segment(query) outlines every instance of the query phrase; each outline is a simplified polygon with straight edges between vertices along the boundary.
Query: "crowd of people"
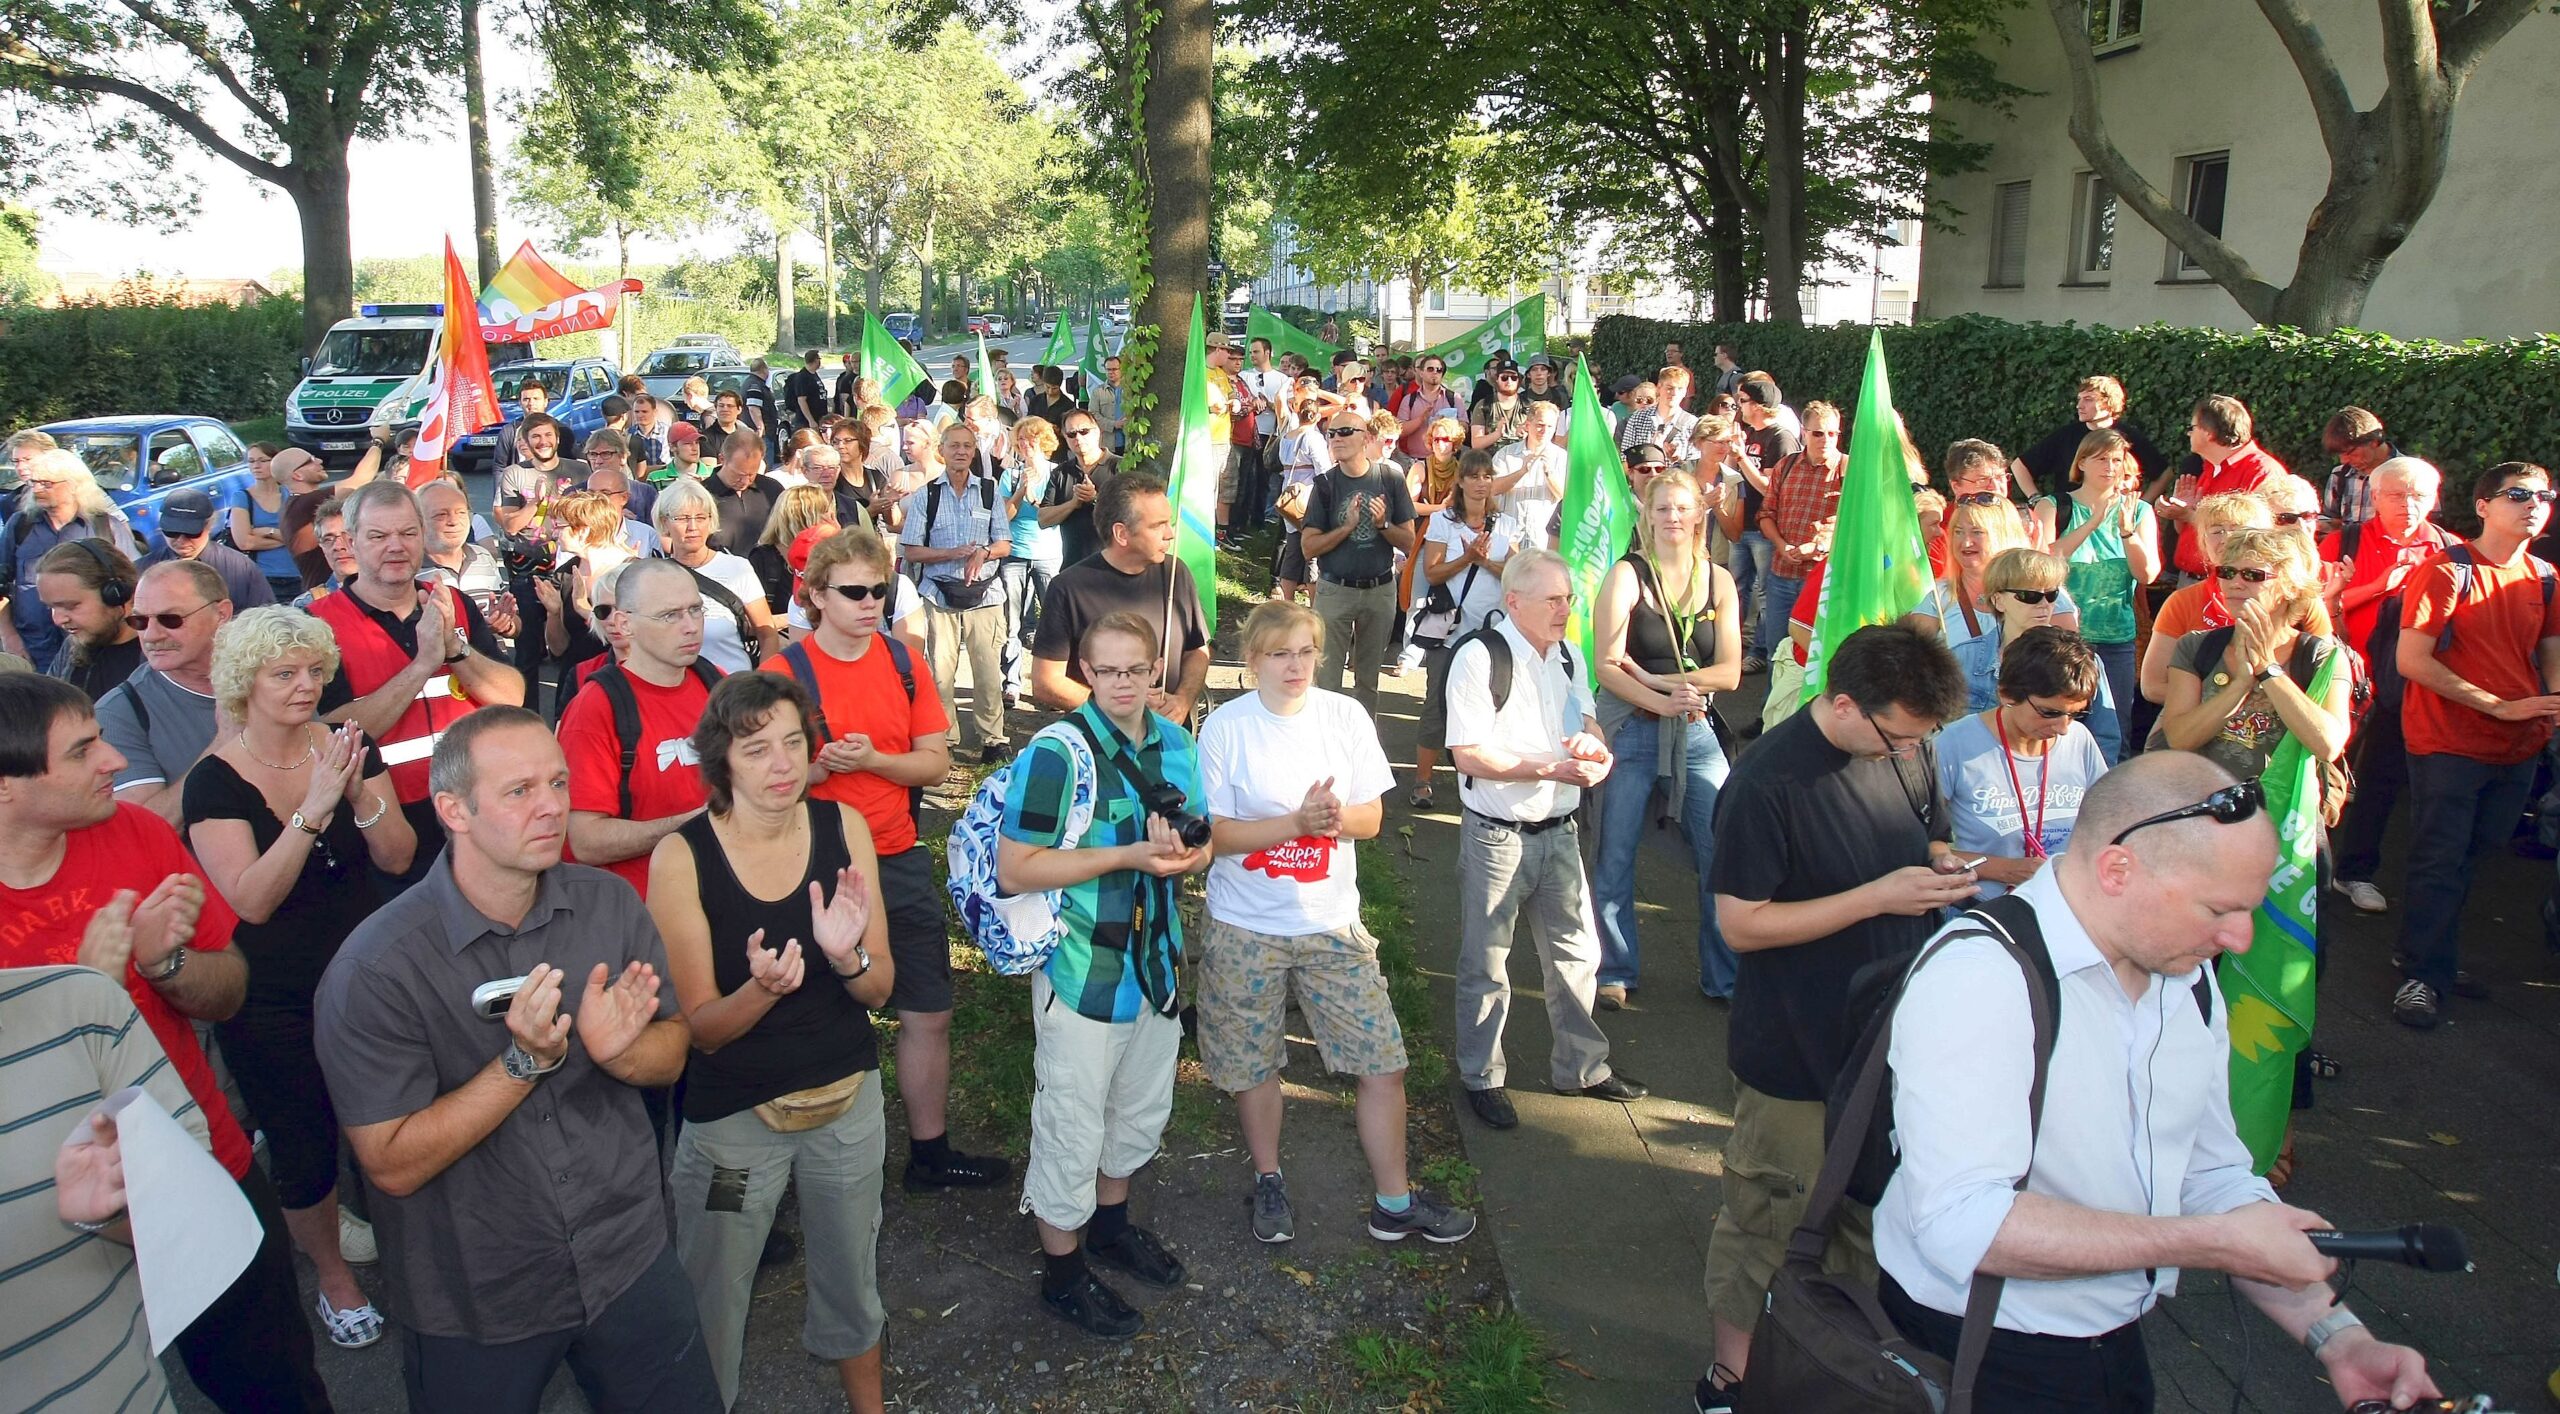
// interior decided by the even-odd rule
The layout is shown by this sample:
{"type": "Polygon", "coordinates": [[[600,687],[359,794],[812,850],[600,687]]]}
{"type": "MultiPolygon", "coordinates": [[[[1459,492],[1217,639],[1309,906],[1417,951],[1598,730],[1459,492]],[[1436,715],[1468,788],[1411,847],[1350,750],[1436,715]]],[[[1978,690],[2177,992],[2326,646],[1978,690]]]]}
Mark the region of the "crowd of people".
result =
{"type": "MultiPolygon", "coordinates": [[[[1244,1131],[1253,1237],[1292,1241],[1279,1086],[1293,1001],[1329,1070],[1353,1077],[1373,1239],[1461,1242],[1476,1218],[1407,1172],[1404,1041],[1361,909],[1356,851],[1394,804],[1427,812],[1445,756],[1459,805],[1454,1058],[1469,1114],[1493,1132],[1516,1127],[1504,1043],[1515,940],[1535,948],[1556,1093],[1623,1105],[1645,1098],[1603,1026],[1644,985],[1635,862],[1649,829],[1678,828],[1695,875],[1697,986],[1727,1012],[1736,1101],[1705,1284],[1715,1319],[1701,1411],[1736,1407],[1764,1311],[1827,1151],[1824,1118],[1860,1037],[1852,993],[1872,967],[1904,970],[1912,1023],[1890,1036],[1901,1167],[1873,1204],[1847,1206],[1826,1256],[1920,1346],[1952,1358],[1976,1275],[2006,1278],[1977,1409],[2148,1409],[2138,1319],[2188,1265],[2224,1269],[2353,1396],[2404,1400],[2430,1388],[2419,1357],[2357,1329],[2281,1190],[2292,1155],[2253,1165],[2222,1094],[2227,1022],[2206,963],[2245,946],[2276,852],[2258,781],[2288,739],[2326,765],[2321,898],[2384,913],[2375,867],[2397,797],[2412,803],[2396,1019],[2422,1029],[2484,985],[2463,966],[2459,921],[2474,861],[2517,826],[2560,708],[2549,472],[2513,462],[2474,475],[2468,539],[2434,520],[2442,479],[2357,408],[2327,424],[2335,469],[2315,488],[2262,450],[2237,399],[2198,398],[2183,463],[2164,460],[2103,375],[2080,386],[2073,420],[2020,456],[1965,439],[1932,469],[1901,445],[1937,579],[1913,615],[1828,645],[1820,694],[1803,689],[1846,464],[1839,409],[1786,398],[1731,348],[1610,384],[1609,431],[1638,510],[1632,541],[1584,606],[1555,547],[1571,401],[1543,357],[1456,388],[1436,356],[1305,360],[1212,344],[1223,538],[1271,535],[1275,589],[1235,634],[1247,690],[1211,709],[1210,640],[1163,481],[1123,465],[1119,361],[1089,389],[1048,366],[975,395],[968,366],[892,405],[850,371],[829,390],[814,352],[773,401],[626,388],[577,440],[527,381],[482,514],[449,471],[409,488],[403,439],[387,432],[338,480],[309,453],[259,447],[241,506],[171,502],[146,547],[73,453],[20,433],[0,690],[0,1015],[12,1036],[87,1038],[11,1083],[60,1122],[0,1130],[0,1178],[55,1185],[58,1213],[0,1228],[0,1365],[13,1389],[110,1404],[158,1398],[101,1096],[140,1083],[225,1167],[262,1225],[257,1258],[177,1342],[191,1377],[224,1410],[328,1409],[315,1347],[398,1339],[412,1408],[529,1409],[564,1362],[598,1408],[736,1408],[750,1299],[788,1186],[805,1243],[802,1337],[858,1410],[882,1409],[883,1018],[892,1015],[908,1192],[1018,1188],[1045,1257],[1039,1306],[1097,1337],[1130,1338],[1146,1321],[1099,1268],[1160,1288],[1186,1280],[1175,1245],[1131,1212],[1131,1179],[1159,1150],[1186,1030],[1244,1131]],[[1037,1080],[1023,1166],[954,1145],[951,930],[921,805],[959,749],[986,765],[994,889],[1045,910],[1029,981],[1037,1080]],[[2023,1104],[2035,1006],[1994,930],[2031,932],[2060,985],[2052,1124],[2023,1104]],[[1400,789],[1380,735],[1380,678],[1421,671],[1415,773],[1400,789]],[[1769,706],[1737,728],[1717,702],[1765,673],[1769,706]],[[1016,747],[1021,707],[1059,715],[1016,747]],[[317,1277],[306,1316],[290,1256],[317,1277]]],[[[2307,1050],[2296,1104],[2330,1061],[2307,1050]]]]}

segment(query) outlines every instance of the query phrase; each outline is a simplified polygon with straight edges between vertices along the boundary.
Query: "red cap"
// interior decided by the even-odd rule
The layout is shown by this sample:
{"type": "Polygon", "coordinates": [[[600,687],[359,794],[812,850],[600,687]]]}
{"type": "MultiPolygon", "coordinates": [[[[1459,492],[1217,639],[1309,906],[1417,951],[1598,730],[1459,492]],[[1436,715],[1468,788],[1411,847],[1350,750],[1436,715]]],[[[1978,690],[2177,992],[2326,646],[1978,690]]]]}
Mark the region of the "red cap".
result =
{"type": "Polygon", "coordinates": [[[839,533],[839,527],[833,523],[823,522],[803,530],[793,541],[787,553],[787,562],[795,575],[805,572],[807,563],[817,544],[839,533]]]}
{"type": "Polygon", "coordinates": [[[668,434],[669,443],[697,442],[701,439],[699,429],[690,423],[678,422],[671,425],[668,434]]]}

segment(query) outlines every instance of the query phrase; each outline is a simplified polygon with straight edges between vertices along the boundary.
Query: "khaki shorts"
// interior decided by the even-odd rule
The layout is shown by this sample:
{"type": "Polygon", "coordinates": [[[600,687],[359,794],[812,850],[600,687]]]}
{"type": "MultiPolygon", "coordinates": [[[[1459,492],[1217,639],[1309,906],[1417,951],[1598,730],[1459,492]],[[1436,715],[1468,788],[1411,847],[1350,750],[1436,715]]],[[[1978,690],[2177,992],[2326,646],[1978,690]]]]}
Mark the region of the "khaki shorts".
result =
{"type": "Polygon", "coordinates": [[[1218,482],[1217,501],[1222,504],[1230,504],[1238,498],[1243,455],[1259,455],[1249,448],[1237,448],[1231,444],[1221,449],[1225,454],[1218,482]]]}
{"type": "MultiPolygon", "coordinates": [[[[1784,1260],[1789,1240],[1803,1218],[1810,1190],[1823,1159],[1825,1106],[1821,1102],[1778,1100],[1737,1082],[1733,1125],[1723,1153],[1722,1205],[1716,1217],[1705,1264],[1705,1290],[1713,1316],[1746,1331],[1757,1327],[1771,1280],[1784,1260]]],[[[1843,1204],[1824,1263],[1825,1270],[1854,1276],[1873,1286],[1879,1276],[1873,1252],[1871,1210],[1851,1200],[1843,1204]]]]}
{"type": "Polygon", "coordinates": [[[1198,964],[1198,1044],[1204,1068],[1211,1083],[1231,1094],[1252,1089],[1278,1075],[1286,1062],[1285,1010],[1293,989],[1327,1068],[1334,1073],[1364,1076],[1393,1074],[1407,1068],[1407,1055],[1378,962],[1376,940],[1355,922],[1333,932],[1291,936],[1261,934],[1212,918],[1206,931],[1198,964]]]}

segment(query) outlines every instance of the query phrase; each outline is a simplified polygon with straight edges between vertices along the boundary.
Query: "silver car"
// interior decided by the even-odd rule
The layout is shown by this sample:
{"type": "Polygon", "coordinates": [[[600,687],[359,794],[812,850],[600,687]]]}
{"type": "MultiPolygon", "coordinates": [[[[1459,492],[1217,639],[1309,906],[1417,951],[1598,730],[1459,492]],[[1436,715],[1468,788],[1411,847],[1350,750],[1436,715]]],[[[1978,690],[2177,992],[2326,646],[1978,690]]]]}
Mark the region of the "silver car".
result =
{"type": "MultiPolygon", "coordinates": [[[[722,375],[728,375],[726,383],[733,386],[748,370],[745,361],[732,349],[687,344],[680,342],[646,355],[634,371],[652,395],[663,400],[676,399],[689,377],[703,376],[716,392],[723,384],[722,375]]],[[[690,338],[707,338],[716,336],[684,336],[690,338]]]]}

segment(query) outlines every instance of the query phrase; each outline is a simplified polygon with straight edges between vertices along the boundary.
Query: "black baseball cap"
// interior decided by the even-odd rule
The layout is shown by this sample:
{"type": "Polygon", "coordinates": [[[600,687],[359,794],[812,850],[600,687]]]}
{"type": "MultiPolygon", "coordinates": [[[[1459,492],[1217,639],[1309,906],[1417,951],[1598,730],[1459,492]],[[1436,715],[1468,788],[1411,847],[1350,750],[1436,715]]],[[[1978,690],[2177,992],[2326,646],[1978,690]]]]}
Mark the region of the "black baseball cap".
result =
{"type": "Polygon", "coordinates": [[[163,504],[160,516],[160,526],[163,534],[197,535],[204,533],[213,518],[215,508],[209,493],[194,489],[182,489],[171,494],[163,504]]]}
{"type": "Polygon", "coordinates": [[[1781,405],[1781,392],[1775,383],[1763,378],[1744,381],[1737,390],[1740,396],[1764,408],[1773,408],[1781,405]]]}

